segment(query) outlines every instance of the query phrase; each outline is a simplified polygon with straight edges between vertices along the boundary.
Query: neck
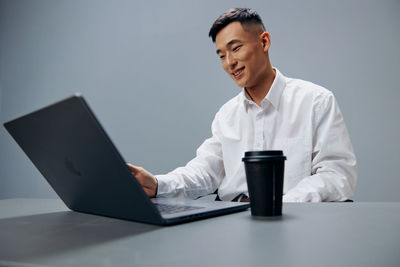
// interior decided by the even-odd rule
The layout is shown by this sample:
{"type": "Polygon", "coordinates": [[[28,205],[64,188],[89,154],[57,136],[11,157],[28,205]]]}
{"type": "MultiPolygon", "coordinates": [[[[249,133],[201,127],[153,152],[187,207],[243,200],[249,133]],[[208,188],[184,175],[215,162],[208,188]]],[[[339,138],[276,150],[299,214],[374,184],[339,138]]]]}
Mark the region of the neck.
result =
{"type": "Polygon", "coordinates": [[[246,93],[249,95],[250,99],[254,101],[257,105],[261,107],[262,100],[263,100],[268,93],[271,87],[276,75],[276,71],[271,67],[267,69],[267,70],[258,84],[254,86],[250,87],[246,87],[246,93]]]}

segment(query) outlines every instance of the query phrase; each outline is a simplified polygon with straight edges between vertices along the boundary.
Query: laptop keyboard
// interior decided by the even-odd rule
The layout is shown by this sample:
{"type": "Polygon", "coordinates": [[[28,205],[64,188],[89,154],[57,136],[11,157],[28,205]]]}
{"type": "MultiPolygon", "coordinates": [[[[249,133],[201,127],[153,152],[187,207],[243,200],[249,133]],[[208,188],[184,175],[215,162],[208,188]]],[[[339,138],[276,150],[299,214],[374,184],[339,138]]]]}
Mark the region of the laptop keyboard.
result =
{"type": "Polygon", "coordinates": [[[167,214],[171,214],[186,211],[194,210],[203,208],[204,207],[191,206],[173,205],[165,204],[155,203],[156,206],[160,212],[160,213],[167,214]]]}

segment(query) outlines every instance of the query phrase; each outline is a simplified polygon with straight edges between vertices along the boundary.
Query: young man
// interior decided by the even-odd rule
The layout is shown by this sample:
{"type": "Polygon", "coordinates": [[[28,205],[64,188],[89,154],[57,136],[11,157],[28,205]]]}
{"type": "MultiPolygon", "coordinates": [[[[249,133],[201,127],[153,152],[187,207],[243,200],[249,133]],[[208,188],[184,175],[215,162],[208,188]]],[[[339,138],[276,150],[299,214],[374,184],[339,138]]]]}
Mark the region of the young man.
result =
{"type": "Polygon", "coordinates": [[[347,130],[338,106],[332,93],[324,88],[306,81],[286,77],[277,69],[272,67],[269,58],[270,36],[266,31],[261,19],[253,9],[237,8],[228,11],[220,16],[211,27],[209,34],[216,46],[216,51],[221,60],[222,66],[239,87],[243,88],[242,92],[222,106],[216,115],[212,125],[212,137],[208,139],[198,148],[196,157],[184,167],[180,167],[165,175],[154,176],[142,168],[127,164],[150,197],[161,196],[181,196],[195,198],[212,193],[217,189],[219,198],[225,201],[248,201],[248,194],[243,163],[241,161],[245,151],[260,150],[282,150],[287,157],[285,169],[284,192],[283,202],[294,202],[344,201],[353,195],[357,177],[357,169],[356,160],[347,130]]]}

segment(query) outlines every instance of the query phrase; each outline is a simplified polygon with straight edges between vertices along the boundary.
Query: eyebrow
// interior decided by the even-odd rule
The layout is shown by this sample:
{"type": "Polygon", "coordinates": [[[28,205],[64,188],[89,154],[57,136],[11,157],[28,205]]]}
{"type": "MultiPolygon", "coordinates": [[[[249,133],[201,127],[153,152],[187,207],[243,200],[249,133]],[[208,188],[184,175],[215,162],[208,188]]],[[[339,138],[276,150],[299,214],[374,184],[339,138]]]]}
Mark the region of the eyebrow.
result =
{"type": "MultiPolygon", "coordinates": [[[[228,48],[239,42],[241,42],[241,41],[237,39],[234,39],[230,41],[226,44],[227,49],[228,48]]],[[[222,51],[219,49],[215,51],[217,52],[216,53],[218,54],[222,51]]]]}

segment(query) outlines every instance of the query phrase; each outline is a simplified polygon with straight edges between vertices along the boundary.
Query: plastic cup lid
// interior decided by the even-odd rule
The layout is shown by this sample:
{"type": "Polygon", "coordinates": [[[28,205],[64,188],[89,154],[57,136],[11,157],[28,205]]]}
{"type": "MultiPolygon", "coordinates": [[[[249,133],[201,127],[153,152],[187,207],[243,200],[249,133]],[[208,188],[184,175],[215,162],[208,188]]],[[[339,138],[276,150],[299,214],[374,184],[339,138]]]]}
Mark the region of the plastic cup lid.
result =
{"type": "Polygon", "coordinates": [[[272,160],[286,160],[286,156],[283,155],[283,151],[281,150],[269,150],[267,151],[251,151],[245,152],[244,156],[242,159],[242,161],[253,161],[272,160]]]}

